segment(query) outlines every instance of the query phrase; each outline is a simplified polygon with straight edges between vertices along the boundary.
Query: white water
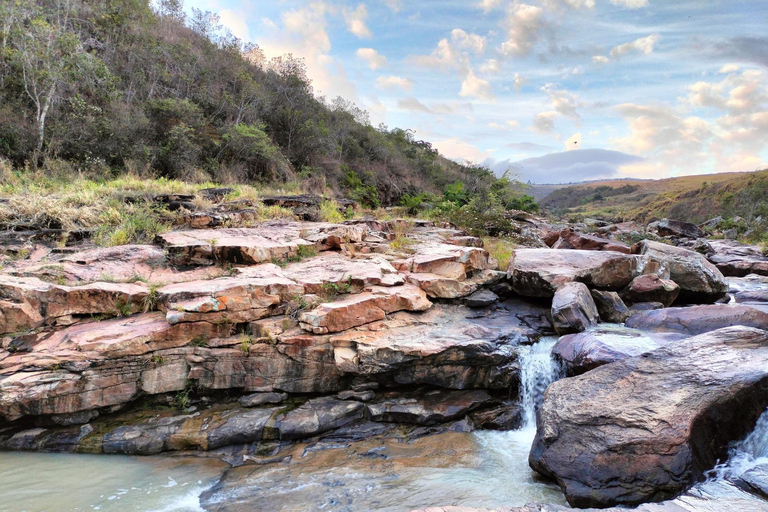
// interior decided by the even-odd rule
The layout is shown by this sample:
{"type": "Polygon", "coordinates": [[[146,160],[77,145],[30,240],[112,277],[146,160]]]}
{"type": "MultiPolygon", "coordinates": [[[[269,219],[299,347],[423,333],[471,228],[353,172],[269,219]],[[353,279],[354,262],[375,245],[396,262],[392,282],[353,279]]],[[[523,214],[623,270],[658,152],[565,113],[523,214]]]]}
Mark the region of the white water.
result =
{"type": "Polygon", "coordinates": [[[536,410],[541,404],[544,393],[549,385],[562,377],[563,373],[561,368],[555,361],[551,354],[552,348],[559,339],[556,337],[544,337],[536,344],[519,347],[520,381],[520,402],[524,409],[523,430],[536,428],[536,410]]]}
{"type": "Polygon", "coordinates": [[[717,466],[710,474],[715,480],[725,480],[734,481],[751,469],[759,465],[768,464],[768,409],[759,418],[754,430],[744,439],[735,443],[730,447],[727,461],[723,464],[717,466]]]}

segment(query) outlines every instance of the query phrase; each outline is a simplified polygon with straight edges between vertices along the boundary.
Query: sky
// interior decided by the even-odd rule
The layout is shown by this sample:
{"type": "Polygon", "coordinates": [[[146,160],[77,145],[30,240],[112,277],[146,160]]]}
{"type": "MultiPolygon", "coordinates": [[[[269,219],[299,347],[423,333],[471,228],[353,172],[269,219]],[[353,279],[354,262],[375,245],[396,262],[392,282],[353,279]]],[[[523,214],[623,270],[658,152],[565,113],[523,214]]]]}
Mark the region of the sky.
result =
{"type": "Polygon", "coordinates": [[[754,171],[768,166],[768,1],[760,0],[316,0],[187,0],[187,6],[218,13],[224,26],[241,39],[258,44],[268,58],[287,53],[304,58],[316,93],[330,99],[340,96],[369,111],[372,124],[415,130],[415,138],[430,141],[442,154],[455,160],[488,165],[499,173],[509,169],[520,179],[537,183],[559,183],[612,178],[658,178],[731,171],[754,171]]]}

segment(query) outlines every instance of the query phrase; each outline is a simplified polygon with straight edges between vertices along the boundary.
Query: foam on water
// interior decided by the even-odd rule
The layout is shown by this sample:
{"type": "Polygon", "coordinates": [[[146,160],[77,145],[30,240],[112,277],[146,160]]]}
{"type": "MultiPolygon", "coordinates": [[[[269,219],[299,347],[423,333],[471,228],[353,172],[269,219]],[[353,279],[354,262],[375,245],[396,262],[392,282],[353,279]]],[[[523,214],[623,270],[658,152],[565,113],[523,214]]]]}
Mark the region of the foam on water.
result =
{"type": "Polygon", "coordinates": [[[742,440],[733,444],[729,450],[728,460],[723,464],[717,466],[709,475],[717,480],[726,480],[733,481],[754,467],[768,463],[768,408],[759,418],[754,430],[742,440]]]}
{"type": "Polygon", "coordinates": [[[563,376],[562,368],[554,359],[551,354],[553,346],[558,341],[558,337],[546,337],[532,345],[519,347],[520,380],[520,402],[524,409],[523,429],[535,429],[536,423],[536,411],[542,401],[544,393],[549,385],[563,376]]]}

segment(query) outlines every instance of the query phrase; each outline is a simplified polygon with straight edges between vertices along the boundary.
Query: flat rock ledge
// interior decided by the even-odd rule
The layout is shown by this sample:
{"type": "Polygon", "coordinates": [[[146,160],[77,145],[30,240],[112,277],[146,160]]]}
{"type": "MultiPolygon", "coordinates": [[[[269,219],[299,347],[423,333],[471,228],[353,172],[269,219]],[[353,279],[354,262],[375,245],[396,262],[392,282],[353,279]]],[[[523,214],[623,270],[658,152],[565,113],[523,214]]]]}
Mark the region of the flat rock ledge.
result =
{"type": "Polygon", "coordinates": [[[601,367],[580,376],[555,382],[547,391],[537,417],[537,433],[528,460],[534,470],[555,480],[563,490],[569,503],[576,507],[604,507],[662,501],[676,497],[702,478],[703,473],[725,458],[727,443],[741,438],[752,428],[768,403],[768,331],[742,326],[722,329],[670,344],[648,353],[601,367]]]}

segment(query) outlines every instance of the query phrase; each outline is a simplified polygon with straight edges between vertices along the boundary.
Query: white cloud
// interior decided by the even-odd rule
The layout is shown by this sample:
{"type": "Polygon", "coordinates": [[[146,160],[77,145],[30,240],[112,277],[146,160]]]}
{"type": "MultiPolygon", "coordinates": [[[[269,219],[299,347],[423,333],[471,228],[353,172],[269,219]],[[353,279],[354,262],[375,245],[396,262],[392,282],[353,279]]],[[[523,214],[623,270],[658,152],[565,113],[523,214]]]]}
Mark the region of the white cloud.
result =
{"type": "Polygon", "coordinates": [[[357,57],[366,61],[371,70],[376,70],[386,65],[387,61],[386,57],[378,53],[379,52],[372,48],[361,48],[357,50],[356,55],[357,57]]]}
{"type": "Polygon", "coordinates": [[[565,89],[561,89],[555,84],[548,83],[540,89],[549,95],[551,108],[563,116],[579,121],[581,118],[576,109],[580,106],[580,102],[577,97],[565,89]]]}
{"type": "Polygon", "coordinates": [[[232,34],[242,40],[248,40],[249,36],[249,30],[246,21],[246,16],[244,13],[238,12],[228,9],[222,9],[219,13],[221,25],[229,29],[232,34]]]}
{"type": "Polygon", "coordinates": [[[539,37],[539,32],[543,25],[542,17],[543,11],[540,7],[515,2],[510,4],[508,9],[506,18],[502,21],[502,26],[506,32],[506,39],[502,44],[500,50],[504,55],[524,55],[528,54],[539,37]]]}
{"type": "Polygon", "coordinates": [[[554,111],[546,111],[540,113],[535,116],[531,126],[532,130],[542,134],[551,133],[554,129],[554,120],[558,117],[558,112],[554,111]]]}
{"type": "Polygon", "coordinates": [[[518,73],[515,73],[513,77],[513,82],[515,90],[520,91],[524,85],[527,81],[525,78],[518,73]]]}
{"type": "Polygon", "coordinates": [[[451,37],[454,44],[458,47],[470,50],[477,55],[481,55],[484,53],[486,45],[486,38],[482,36],[473,33],[471,34],[457,28],[451,32],[451,37]]]}
{"type": "Polygon", "coordinates": [[[384,4],[390,9],[394,12],[399,12],[399,11],[401,7],[401,1],[399,0],[383,0],[384,4]]]}
{"type": "Polygon", "coordinates": [[[562,6],[567,7],[573,9],[593,9],[595,6],[595,0],[543,0],[542,2],[544,6],[550,9],[555,9],[562,6]]]}
{"type": "Polygon", "coordinates": [[[325,14],[327,10],[325,4],[319,3],[315,3],[307,7],[297,10],[293,10],[282,13],[281,17],[285,30],[292,35],[298,37],[307,49],[311,49],[315,52],[326,53],[330,51],[331,47],[330,39],[326,31],[326,23],[325,14]]]}
{"type": "Polygon", "coordinates": [[[480,69],[481,73],[488,74],[496,74],[500,72],[500,64],[498,60],[494,59],[489,59],[481,64],[480,69]]]}
{"type": "Polygon", "coordinates": [[[629,53],[636,52],[642,53],[648,55],[653,52],[655,44],[660,40],[660,36],[657,34],[652,34],[652,35],[627,43],[622,44],[615,47],[610,51],[610,57],[614,59],[619,58],[629,53]]]}
{"type": "Polygon", "coordinates": [[[482,0],[476,5],[486,13],[490,12],[492,10],[500,5],[505,0],[482,0]]]}
{"type": "Polygon", "coordinates": [[[490,102],[494,102],[496,98],[490,83],[487,81],[477,77],[471,69],[463,81],[459,96],[470,97],[490,102]]]}
{"type": "Polygon", "coordinates": [[[478,147],[468,143],[457,137],[443,140],[435,141],[432,146],[437,148],[442,155],[453,160],[463,162],[481,162],[490,156],[488,152],[482,151],[478,147]]]}
{"type": "Polygon", "coordinates": [[[506,120],[503,124],[495,122],[488,123],[488,126],[497,130],[505,131],[513,129],[519,128],[520,125],[518,121],[514,120],[506,120]]]}
{"type": "Polygon", "coordinates": [[[455,48],[448,39],[444,38],[439,41],[435,49],[428,55],[422,55],[412,56],[408,59],[418,65],[439,69],[445,71],[449,69],[461,69],[464,73],[468,69],[469,61],[467,56],[455,48]]]}
{"type": "Polygon", "coordinates": [[[509,120],[505,123],[509,126],[514,129],[514,128],[518,128],[520,127],[520,123],[518,121],[514,120],[509,120]]]}
{"type": "Polygon", "coordinates": [[[343,14],[344,18],[347,25],[347,29],[353,34],[359,38],[372,38],[372,33],[365,23],[368,13],[365,4],[360,3],[355,10],[344,9],[343,14]]]}
{"type": "Polygon", "coordinates": [[[609,62],[609,58],[605,56],[597,55],[599,56],[593,56],[592,59],[593,63],[598,64],[605,64],[609,62]]]}
{"type": "Polygon", "coordinates": [[[446,103],[433,104],[431,107],[426,105],[417,99],[412,97],[411,97],[398,100],[397,104],[399,108],[413,112],[418,112],[436,115],[448,115],[471,111],[472,107],[470,103],[462,103],[444,104],[446,103]]]}
{"type": "Polygon", "coordinates": [[[377,85],[380,89],[393,89],[398,88],[404,90],[412,90],[413,86],[413,81],[409,79],[396,76],[386,76],[388,77],[381,76],[383,77],[378,77],[376,81],[377,85]]]}
{"type": "Polygon", "coordinates": [[[645,7],[649,4],[648,0],[610,0],[611,4],[624,6],[630,9],[636,9],[645,7]]]}
{"type": "Polygon", "coordinates": [[[726,64],[720,68],[719,73],[721,73],[725,74],[734,72],[739,71],[740,68],[741,67],[735,64],[726,64]]]}
{"type": "Polygon", "coordinates": [[[580,131],[569,138],[565,142],[565,150],[568,151],[573,150],[577,150],[582,148],[582,135],[580,131]]]}

